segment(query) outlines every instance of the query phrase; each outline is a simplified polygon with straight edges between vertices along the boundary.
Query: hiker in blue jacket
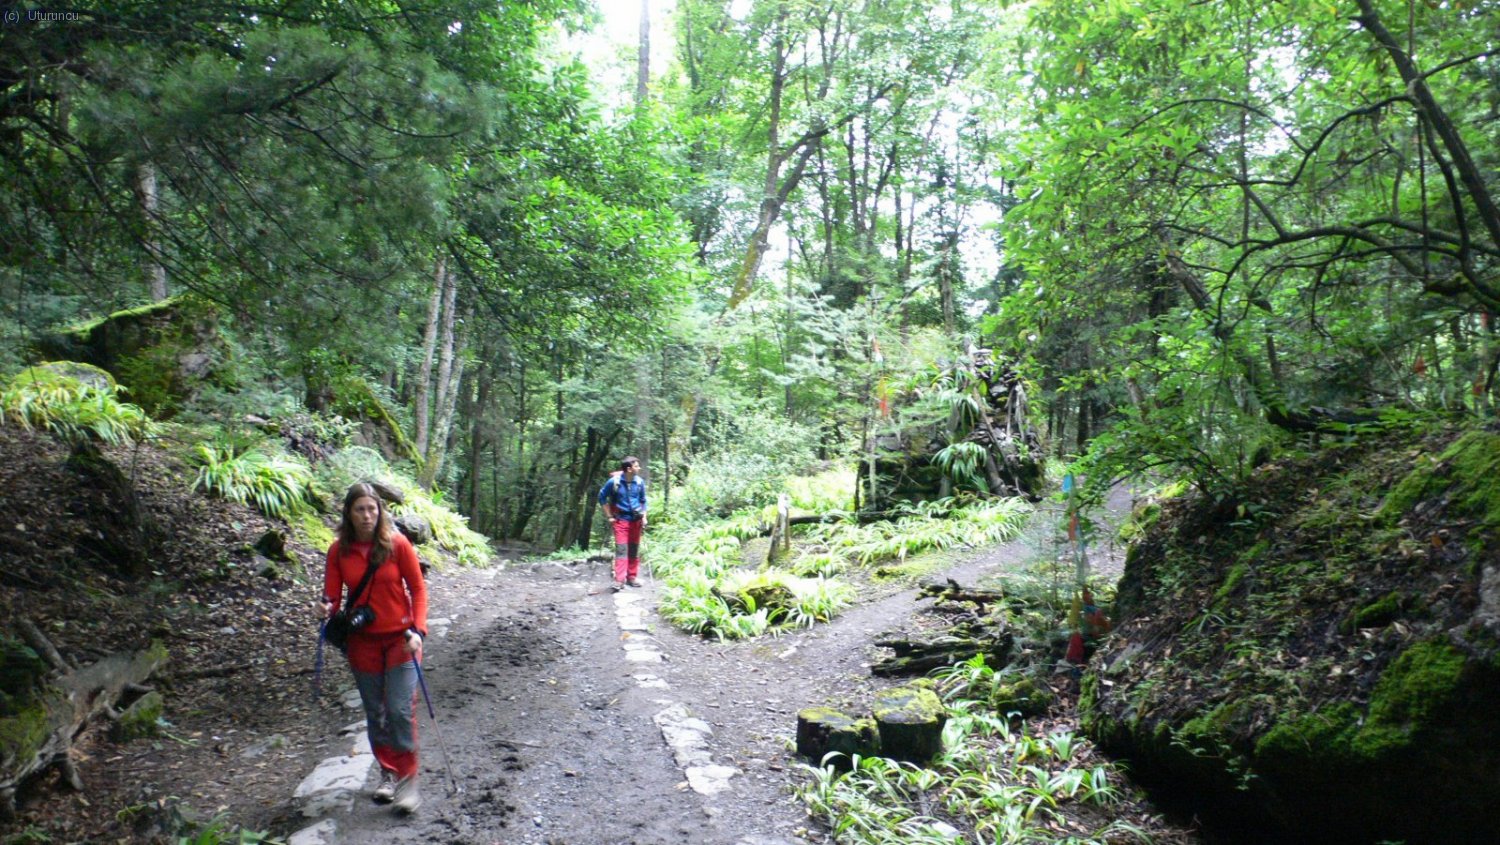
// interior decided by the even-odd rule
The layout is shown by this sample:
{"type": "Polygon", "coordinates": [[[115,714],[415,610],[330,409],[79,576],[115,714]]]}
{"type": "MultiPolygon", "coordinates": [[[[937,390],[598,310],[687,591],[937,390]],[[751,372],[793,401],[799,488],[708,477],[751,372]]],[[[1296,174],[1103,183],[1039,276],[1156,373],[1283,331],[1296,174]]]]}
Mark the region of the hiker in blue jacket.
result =
{"type": "Polygon", "coordinates": [[[640,542],[646,522],[647,505],[645,483],[639,476],[640,460],[633,456],[622,459],[619,472],[611,475],[598,494],[598,501],[612,523],[615,542],[615,554],[613,574],[613,590],[617,592],[625,586],[639,587],[640,542]]]}

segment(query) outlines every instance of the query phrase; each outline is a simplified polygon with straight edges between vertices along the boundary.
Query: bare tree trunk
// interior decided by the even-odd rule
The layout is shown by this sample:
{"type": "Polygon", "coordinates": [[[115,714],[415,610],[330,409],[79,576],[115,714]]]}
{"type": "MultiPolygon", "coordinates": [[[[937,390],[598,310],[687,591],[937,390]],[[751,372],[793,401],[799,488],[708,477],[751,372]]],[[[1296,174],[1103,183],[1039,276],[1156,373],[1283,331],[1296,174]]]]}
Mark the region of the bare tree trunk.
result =
{"type": "Polygon", "coordinates": [[[651,425],[652,409],[652,369],[653,355],[648,353],[639,356],[636,362],[635,374],[636,390],[633,435],[635,439],[634,455],[641,460],[641,476],[649,480],[651,473],[650,464],[653,448],[653,434],[651,425]]]}
{"type": "Polygon", "coordinates": [[[471,519],[478,521],[480,497],[480,481],[482,474],[482,454],[493,438],[486,436],[484,422],[486,411],[490,401],[491,367],[489,360],[491,355],[482,353],[480,365],[475,373],[476,389],[475,399],[469,411],[470,431],[470,448],[468,473],[469,491],[467,511],[471,519]]]}
{"type": "Polygon", "coordinates": [[[445,292],[445,299],[448,310],[443,331],[442,352],[438,376],[436,408],[438,415],[431,433],[430,444],[419,480],[424,489],[430,490],[440,472],[449,448],[449,441],[464,365],[462,353],[467,341],[468,319],[462,321],[457,338],[454,332],[453,298],[445,292]]]}
{"type": "MultiPolygon", "coordinates": [[[[434,412],[439,412],[446,405],[451,391],[456,385],[452,378],[455,356],[455,333],[456,315],[455,311],[456,281],[452,273],[444,275],[442,293],[442,303],[441,334],[439,342],[439,359],[437,377],[435,384],[436,393],[433,405],[434,412]]],[[[437,439],[435,431],[428,444],[429,449],[433,447],[437,439]]]]}
{"type": "Polygon", "coordinates": [[[424,332],[422,361],[414,386],[415,434],[415,449],[419,455],[426,455],[429,437],[429,398],[432,379],[431,372],[437,339],[437,333],[442,303],[442,296],[445,288],[446,268],[445,259],[440,257],[437,261],[432,294],[429,304],[427,323],[424,332]]]}
{"type": "Polygon", "coordinates": [[[669,513],[671,476],[670,471],[670,428],[664,425],[661,432],[662,440],[662,464],[663,472],[661,478],[660,492],[662,499],[662,504],[659,516],[664,517],[669,513]]]}
{"type": "Polygon", "coordinates": [[[144,243],[147,254],[144,268],[150,295],[153,301],[165,300],[169,294],[166,269],[161,260],[161,245],[157,235],[160,198],[156,166],[148,161],[138,165],[136,192],[141,207],[145,234],[144,243]]]}
{"type": "Polygon", "coordinates": [[[957,260],[959,233],[956,229],[944,233],[944,243],[938,271],[942,317],[945,333],[949,338],[954,335],[956,324],[956,308],[955,303],[954,278],[958,275],[957,260]]]}
{"type": "Polygon", "coordinates": [[[649,74],[649,50],[650,36],[649,0],[641,0],[641,10],[639,26],[639,37],[635,104],[638,108],[645,103],[648,94],[649,74]]]}

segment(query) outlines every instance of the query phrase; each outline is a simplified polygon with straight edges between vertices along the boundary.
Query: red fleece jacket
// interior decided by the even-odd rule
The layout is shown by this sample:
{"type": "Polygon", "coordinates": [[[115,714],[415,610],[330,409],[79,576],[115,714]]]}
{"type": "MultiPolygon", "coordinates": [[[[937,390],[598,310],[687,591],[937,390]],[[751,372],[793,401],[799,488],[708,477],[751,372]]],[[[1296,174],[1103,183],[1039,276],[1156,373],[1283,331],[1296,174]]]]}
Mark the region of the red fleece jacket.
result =
{"type": "MultiPolygon", "coordinates": [[[[377,570],[356,604],[370,604],[376,615],[375,622],[364,631],[370,633],[392,633],[414,628],[425,638],[427,633],[427,595],[418,557],[409,540],[398,532],[393,537],[393,553],[377,570]]],[[[345,589],[353,591],[364,577],[372,543],[354,543],[341,553],[341,543],[336,540],[328,550],[324,595],[333,602],[335,612],[341,607],[345,589]]]]}

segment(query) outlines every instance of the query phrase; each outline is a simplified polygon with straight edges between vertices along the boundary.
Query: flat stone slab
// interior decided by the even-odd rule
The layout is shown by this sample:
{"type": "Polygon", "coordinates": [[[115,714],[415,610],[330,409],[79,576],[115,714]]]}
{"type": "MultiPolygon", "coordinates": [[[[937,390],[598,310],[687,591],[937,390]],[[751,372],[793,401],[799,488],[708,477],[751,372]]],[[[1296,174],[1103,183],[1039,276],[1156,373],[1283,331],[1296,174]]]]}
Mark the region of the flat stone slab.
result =
{"type": "Polygon", "coordinates": [[[300,802],[300,814],[306,819],[317,819],[336,814],[346,814],[352,811],[356,795],[354,791],[343,789],[335,789],[317,793],[300,802]]]}
{"type": "Polygon", "coordinates": [[[685,769],[714,767],[707,739],[713,735],[712,727],[702,720],[691,716],[686,707],[680,703],[674,703],[653,717],[665,740],[672,750],[678,765],[685,769]]]}
{"type": "Polygon", "coordinates": [[[292,834],[287,841],[288,845],[332,845],[336,842],[337,826],[336,822],[329,819],[302,829],[292,834]]]}
{"type": "Polygon", "coordinates": [[[319,793],[336,790],[357,791],[362,788],[375,761],[372,753],[350,755],[326,758],[299,784],[293,795],[294,799],[303,799],[319,793]]]}
{"type": "Polygon", "coordinates": [[[733,767],[718,765],[696,766],[686,768],[685,773],[690,787],[696,792],[703,795],[713,795],[729,789],[729,780],[741,772],[733,767]]]}

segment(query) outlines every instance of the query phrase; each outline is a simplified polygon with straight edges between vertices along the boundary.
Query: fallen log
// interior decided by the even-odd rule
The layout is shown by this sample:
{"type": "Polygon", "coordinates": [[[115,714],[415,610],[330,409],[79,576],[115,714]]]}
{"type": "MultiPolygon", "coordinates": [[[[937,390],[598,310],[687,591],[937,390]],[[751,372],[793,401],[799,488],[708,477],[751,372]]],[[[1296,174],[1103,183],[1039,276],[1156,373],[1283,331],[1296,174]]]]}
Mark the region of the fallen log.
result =
{"type": "Polygon", "coordinates": [[[974,588],[966,588],[949,578],[944,584],[928,584],[922,587],[920,597],[932,597],[942,601],[969,602],[977,605],[979,614],[983,614],[988,605],[1004,602],[1007,598],[1003,592],[995,590],[985,590],[974,588]]]}
{"type": "MultiPolygon", "coordinates": [[[[0,719],[0,735],[6,739],[0,747],[0,819],[10,820],[15,817],[15,794],[25,781],[57,765],[68,786],[82,792],[84,785],[69,755],[74,741],[92,719],[100,715],[114,716],[122,696],[138,688],[168,659],[165,646],[157,642],[149,649],[131,654],[113,654],[80,669],[70,669],[48,680],[42,689],[15,707],[15,712],[0,719]]],[[[54,656],[58,652],[33,625],[29,634],[40,637],[54,656]]],[[[48,662],[57,665],[49,655],[48,662]]]]}
{"type": "Polygon", "coordinates": [[[871,667],[872,674],[885,677],[921,674],[972,659],[977,655],[983,655],[986,664],[993,669],[1003,668],[1009,661],[1014,639],[1009,632],[999,632],[988,636],[945,636],[929,641],[899,640],[879,640],[874,645],[891,649],[895,656],[876,661],[871,667]]]}

